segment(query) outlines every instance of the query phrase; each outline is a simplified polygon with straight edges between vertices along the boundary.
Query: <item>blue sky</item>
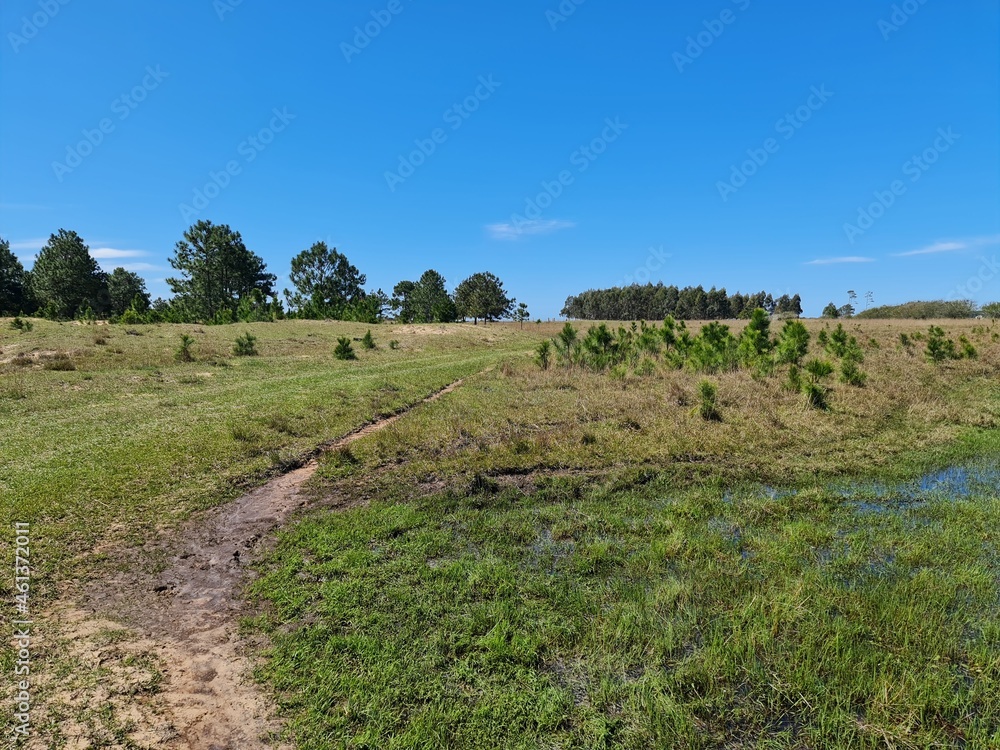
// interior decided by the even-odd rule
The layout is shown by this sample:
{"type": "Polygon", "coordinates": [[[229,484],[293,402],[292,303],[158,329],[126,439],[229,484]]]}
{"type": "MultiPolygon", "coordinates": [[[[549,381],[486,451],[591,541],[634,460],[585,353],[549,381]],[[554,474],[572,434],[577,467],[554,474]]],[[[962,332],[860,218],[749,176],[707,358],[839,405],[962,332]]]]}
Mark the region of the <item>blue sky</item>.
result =
{"type": "Polygon", "coordinates": [[[453,285],[474,271],[493,270],[536,317],[556,317],[567,295],[635,280],[802,294],[807,314],[816,315],[831,300],[843,305],[848,289],[873,292],[876,304],[966,296],[983,303],[1000,297],[1000,7],[995,0],[812,3],[712,0],[660,4],[601,0],[486,3],[422,0],[346,0],[331,4],[217,0],[164,3],[116,0],[6,0],[0,14],[0,233],[28,265],[49,234],[62,227],[78,231],[107,270],[119,265],[141,272],[154,295],[167,295],[168,256],[188,225],[201,218],[232,225],[286,286],[290,258],[320,238],[342,250],[368,277],[368,286],[385,288],[434,267],[453,285]]]}

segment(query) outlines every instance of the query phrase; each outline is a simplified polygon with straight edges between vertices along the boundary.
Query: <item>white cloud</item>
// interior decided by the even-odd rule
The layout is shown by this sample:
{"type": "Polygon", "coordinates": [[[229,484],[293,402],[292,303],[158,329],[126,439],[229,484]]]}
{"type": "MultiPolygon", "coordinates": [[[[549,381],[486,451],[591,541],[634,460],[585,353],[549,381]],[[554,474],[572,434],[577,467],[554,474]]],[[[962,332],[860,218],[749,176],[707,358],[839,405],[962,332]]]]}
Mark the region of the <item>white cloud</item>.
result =
{"type": "MultiPolygon", "coordinates": [[[[129,263],[119,266],[128,271],[140,272],[141,271],[166,271],[170,270],[169,268],[145,262],[138,262],[136,263],[129,263]]],[[[117,268],[119,264],[115,264],[117,268]]]]}
{"type": "Polygon", "coordinates": [[[102,248],[90,249],[90,255],[96,259],[110,259],[119,258],[138,257],[147,255],[146,251],[138,250],[106,248],[102,248]]]}
{"type": "Polygon", "coordinates": [[[10,249],[13,251],[23,250],[38,251],[48,242],[48,238],[42,238],[40,239],[33,239],[10,243],[10,249]]]}
{"type": "Polygon", "coordinates": [[[946,252],[953,252],[981,246],[996,244],[1000,244],[1000,235],[993,235],[962,240],[948,241],[942,241],[914,250],[892,254],[896,257],[906,257],[941,253],[946,252]]]}
{"type": "Polygon", "coordinates": [[[940,242],[915,250],[893,254],[897,257],[905,257],[910,256],[932,254],[955,251],[965,249],[967,245],[961,242],[940,242]]]}
{"type": "Polygon", "coordinates": [[[502,223],[487,225],[486,228],[493,239],[508,240],[517,240],[524,236],[549,234],[558,231],[575,227],[575,222],[562,220],[533,220],[521,222],[516,225],[509,223],[502,223]]]}
{"type": "Polygon", "coordinates": [[[851,263],[865,263],[872,262],[876,259],[858,256],[847,256],[845,257],[839,257],[819,259],[807,262],[806,265],[825,265],[851,263]]]}

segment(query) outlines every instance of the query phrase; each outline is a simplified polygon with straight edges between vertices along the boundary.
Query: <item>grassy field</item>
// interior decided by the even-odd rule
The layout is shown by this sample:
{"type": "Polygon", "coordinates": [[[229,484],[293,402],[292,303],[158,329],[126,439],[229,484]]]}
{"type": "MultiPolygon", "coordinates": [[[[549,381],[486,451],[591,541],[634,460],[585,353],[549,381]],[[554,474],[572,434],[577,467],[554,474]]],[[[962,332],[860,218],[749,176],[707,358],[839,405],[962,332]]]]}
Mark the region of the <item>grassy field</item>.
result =
{"type": "Polygon", "coordinates": [[[33,331],[19,333],[0,320],[0,510],[9,521],[30,521],[37,549],[34,596],[43,604],[84,577],[101,577],[104,549],[140,545],[200,509],[217,505],[301,461],[321,444],[465,377],[462,387],[347,448],[324,456],[311,491],[373,500],[348,510],[311,514],[285,530],[249,595],[261,612],[243,625],[272,642],[258,677],[287,717],[289,735],[301,748],[370,747],[988,747],[1000,745],[1000,513],[995,466],[1000,450],[1000,342],[990,323],[943,321],[950,335],[966,334],[979,357],[935,365],[898,336],[926,330],[928,322],[849,323],[864,348],[865,387],[834,383],[828,410],[815,409],[783,384],[783,372],[754,376],[744,371],[707,376],[718,388],[719,421],[698,415],[698,373],[662,367],[616,374],[534,366],[530,351],[558,325],[374,326],[375,351],[360,347],[366,325],[295,321],[247,326],[87,326],[36,321],[33,331]],[[968,465],[968,473],[912,486],[913,477],[949,465],[968,465]],[[233,357],[232,341],[246,330],[257,336],[257,357],[233,357]],[[356,362],[333,358],[337,336],[355,338],[356,362]],[[193,363],[174,359],[181,334],[195,338],[193,363]]]}
{"type": "Polygon", "coordinates": [[[69,556],[112,542],[140,543],[150,532],[191,512],[223,501],[301,459],[322,442],[345,433],[378,416],[390,414],[453,381],[491,366],[507,353],[529,350],[531,343],[495,328],[449,327],[447,335],[435,327],[375,327],[376,350],[367,351],[355,340],[356,361],[339,361],[332,356],[338,336],[362,337],[368,326],[299,321],[247,326],[87,326],[36,321],[32,332],[17,332],[0,320],[0,511],[4,517],[32,523],[39,540],[41,572],[49,573],[70,563],[69,556]],[[247,330],[257,337],[258,356],[233,357],[233,340],[247,330]],[[195,339],[192,362],[180,362],[174,357],[183,333],[195,339]]]}
{"type": "Polygon", "coordinates": [[[310,517],[284,534],[253,592],[267,609],[246,627],[269,634],[274,644],[259,678],[277,694],[299,747],[341,747],[691,747],[995,747],[1000,741],[1000,507],[997,491],[1000,350],[988,329],[947,326],[977,339],[979,358],[936,367],[900,344],[898,334],[925,325],[864,324],[866,387],[835,386],[829,412],[810,408],[776,376],[756,379],[742,372],[718,376],[721,422],[698,416],[695,373],[669,370],[621,379],[578,370],[540,370],[528,361],[502,367],[341,454],[326,456],[314,490],[379,498],[362,508],[310,517]],[[968,464],[964,484],[905,482],[939,466],[968,464]]]}

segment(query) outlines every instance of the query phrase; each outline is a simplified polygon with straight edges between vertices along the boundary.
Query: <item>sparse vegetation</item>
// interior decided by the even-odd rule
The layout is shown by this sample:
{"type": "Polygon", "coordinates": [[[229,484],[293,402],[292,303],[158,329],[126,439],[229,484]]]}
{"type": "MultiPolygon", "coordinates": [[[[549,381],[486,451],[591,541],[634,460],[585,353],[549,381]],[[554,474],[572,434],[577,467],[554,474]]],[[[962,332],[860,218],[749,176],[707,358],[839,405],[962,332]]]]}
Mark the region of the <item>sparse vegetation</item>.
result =
{"type": "Polygon", "coordinates": [[[29,332],[33,330],[33,323],[29,320],[23,319],[19,316],[15,316],[10,323],[12,329],[25,332],[29,332]]]}

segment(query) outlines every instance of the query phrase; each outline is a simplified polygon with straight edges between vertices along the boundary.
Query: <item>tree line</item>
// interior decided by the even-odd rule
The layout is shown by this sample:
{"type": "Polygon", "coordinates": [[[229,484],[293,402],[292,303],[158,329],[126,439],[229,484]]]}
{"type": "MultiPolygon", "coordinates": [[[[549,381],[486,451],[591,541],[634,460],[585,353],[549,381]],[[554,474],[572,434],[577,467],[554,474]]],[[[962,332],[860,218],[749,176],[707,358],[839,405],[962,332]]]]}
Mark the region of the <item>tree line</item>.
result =
{"type": "Polygon", "coordinates": [[[679,320],[713,320],[749,318],[755,309],[762,309],[771,314],[786,314],[798,316],[802,314],[801,297],[797,294],[790,296],[786,294],[775,299],[770,293],[762,292],[746,295],[739,293],[729,295],[725,288],[706,290],[701,286],[682,288],[652,283],[599,290],[590,290],[568,298],[561,312],[564,317],[585,320],[662,320],[669,317],[679,320]]]}
{"type": "Polygon", "coordinates": [[[195,322],[213,324],[266,321],[289,317],[346,320],[376,323],[391,315],[402,322],[423,323],[512,319],[527,320],[527,306],[508,296],[500,279],[488,271],[471,275],[449,293],[444,276],[428,269],[417,281],[399,281],[390,297],[381,290],[366,291],[366,276],[336,249],[319,241],[292,258],[289,278],[293,289],[284,289],[284,304],[275,290],[276,276],[268,271],[264,259],[247,248],[240,234],[226,225],[200,220],[185,232],[168,261],[177,274],[166,280],[173,295],[170,300],[151,300],[143,278],[121,267],[109,273],[103,272],[78,233],[62,229],[51,236],[28,272],[0,237],[0,315],[38,315],[55,320],[107,318],[124,323],[163,322],[195,322]]]}

